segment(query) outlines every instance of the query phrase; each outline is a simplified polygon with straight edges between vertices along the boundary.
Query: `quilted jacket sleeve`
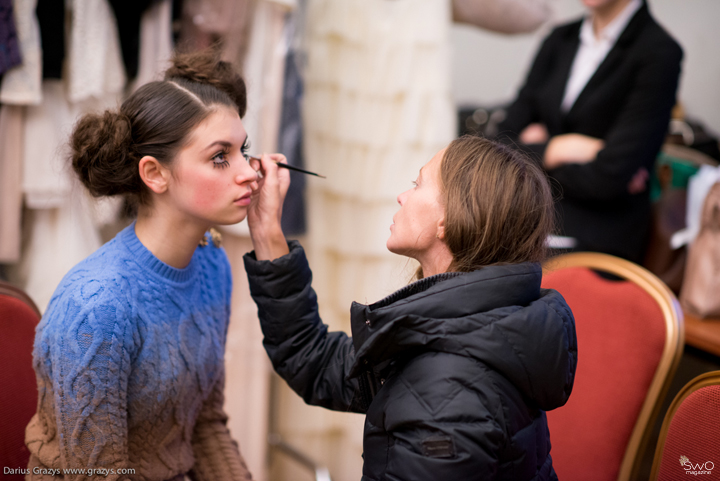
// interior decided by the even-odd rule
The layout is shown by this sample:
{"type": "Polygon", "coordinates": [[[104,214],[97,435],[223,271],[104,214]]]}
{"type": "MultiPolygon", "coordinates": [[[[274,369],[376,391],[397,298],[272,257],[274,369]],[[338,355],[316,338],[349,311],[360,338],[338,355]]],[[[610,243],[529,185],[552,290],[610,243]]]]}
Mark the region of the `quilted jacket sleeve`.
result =
{"type": "Polygon", "coordinates": [[[292,241],[289,245],[290,253],[272,261],[257,261],[253,252],[245,255],[244,260],[252,297],[258,308],[258,313],[264,337],[264,346],[277,373],[309,404],[340,411],[362,412],[358,381],[346,378],[355,359],[352,339],[343,332],[329,332],[319,317],[316,295],[311,285],[312,275],[303,250],[299,243],[292,241]]]}

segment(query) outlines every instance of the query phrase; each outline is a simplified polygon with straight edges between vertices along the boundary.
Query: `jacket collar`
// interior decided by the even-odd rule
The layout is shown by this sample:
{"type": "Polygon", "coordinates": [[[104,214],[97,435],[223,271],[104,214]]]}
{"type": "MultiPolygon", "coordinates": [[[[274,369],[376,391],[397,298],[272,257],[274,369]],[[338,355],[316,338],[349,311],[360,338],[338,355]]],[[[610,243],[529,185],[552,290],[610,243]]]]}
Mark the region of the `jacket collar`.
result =
{"type": "Polygon", "coordinates": [[[413,284],[370,306],[354,303],[351,312],[355,359],[348,376],[357,377],[370,367],[378,369],[392,360],[401,360],[427,352],[441,352],[472,358],[503,375],[528,399],[541,409],[553,409],[565,403],[572,389],[577,358],[577,345],[573,316],[560,294],[555,291],[540,289],[542,273],[539,264],[527,264],[487,267],[471,273],[424,280],[420,285],[413,284]]]}
{"type": "Polygon", "coordinates": [[[409,322],[409,317],[417,318],[446,319],[460,318],[506,306],[526,305],[539,297],[542,272],[539,264],[529,263],[509,265],[490,266],[468,273],[446,273],[423,279],[410,285],[371,305],[366,305],[353,302],[351,309],[351,323],[354,347],[358,357],[357,364],[364,355],[372,358],[375,362],[383,360],[387,357],[373,348],[379,343],[383,344],[393,337],[392,327],[402,319],[409,322]]]}

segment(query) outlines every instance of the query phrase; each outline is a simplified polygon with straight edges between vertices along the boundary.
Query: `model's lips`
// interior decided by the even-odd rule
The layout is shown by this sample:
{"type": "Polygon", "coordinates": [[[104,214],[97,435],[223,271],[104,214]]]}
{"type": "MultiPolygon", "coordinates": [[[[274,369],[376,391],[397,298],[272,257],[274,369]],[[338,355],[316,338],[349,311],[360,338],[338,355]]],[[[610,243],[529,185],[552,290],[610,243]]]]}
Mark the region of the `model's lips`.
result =
{"type": "Polygon", "coordinates": [[[253,190],[249,190],[247,193],[238,198],[234,200],[234,204],[239,205],[249,205],[251,201],[252,191],[253,190]]]}

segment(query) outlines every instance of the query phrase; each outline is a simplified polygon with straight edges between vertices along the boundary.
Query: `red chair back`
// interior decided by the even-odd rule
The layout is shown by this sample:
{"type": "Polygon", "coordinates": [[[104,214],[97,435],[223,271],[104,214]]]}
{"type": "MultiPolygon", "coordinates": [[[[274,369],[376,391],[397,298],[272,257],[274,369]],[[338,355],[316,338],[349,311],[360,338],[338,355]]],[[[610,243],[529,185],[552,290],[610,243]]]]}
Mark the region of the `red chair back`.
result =
{"type": "MultiPolygon", "coordinates": [[[[544,273],[543,287],[556,289],[563,295],[574,314],[578,341],[578,363],[573,391],[566,406],[547,413],[551,438],[553,465],[560,479],[609,481],[628,479],[633,468],[636,455],[645,439],[648,422],[657,411],[659,394],[667,387],[668,372],[662,372],[661,386],[651,389],[657,379],[658,369],[667,353],[668,330],[665,313],[655,297],[640,284],[627,280],[607,280],[586,266],[572,266],[544,273]]],[[[675,350],[670,355],[679,358],[680,344],[674,339],[675,350]]],[[[629,264],[625,261],[600,254],[570,254],[599,256],[629,264]]]]}
{"type": "MultiPolygon", "coordinates": [[[[40,318],[40,313],[30,298],[20,290],[5,283],[0,283],[0,458],[2,466],[15,469],[20,468],[27,468],[30,453],[24,443],[26,426],[36,411],[37,397],[37,387],[35,374],[32,365],[32,354],[35,330],[40,318]]],[[[1,479],[14,480],[24,480],[24,475],[5,474],[1,479]]]]}
{"type": "Polygon", "coordinates": [[[686,385],[676,397],[666,415],[657,447],[651,480],[666,481],[688,479],[688,475],[694,476],[698,479],[720,479],[720,371],[702,374],[686,385]]]}

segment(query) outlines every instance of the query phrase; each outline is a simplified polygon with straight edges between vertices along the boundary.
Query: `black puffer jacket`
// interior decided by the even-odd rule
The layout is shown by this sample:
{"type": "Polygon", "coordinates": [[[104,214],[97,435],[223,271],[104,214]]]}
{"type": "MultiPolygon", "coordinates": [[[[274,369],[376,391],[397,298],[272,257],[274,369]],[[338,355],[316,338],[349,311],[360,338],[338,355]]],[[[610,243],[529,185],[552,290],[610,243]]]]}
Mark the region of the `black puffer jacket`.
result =
{"type": "Polygon", "coordinates": [[[541,269],[536,263],[487,267],[471,273],[447,273],[423,279],[370,306],[354,303],[351,310],[353,338],[341,332],[329,332],[318,316],[316,297],[311,287],[311,273],[301,246],[291,241],[289,254],[274,261],[256,261],[253,252],[245,256],[245,265],[264,334],[264,344],[276,370],[307,403],[336,410],[366,413],[363,480],[556,480],[550,455],[550,441],[545,412],[565,404],[572,389],[577,358],[574,318],[564,299],[556,291],[540,289],[541,269]]]}

